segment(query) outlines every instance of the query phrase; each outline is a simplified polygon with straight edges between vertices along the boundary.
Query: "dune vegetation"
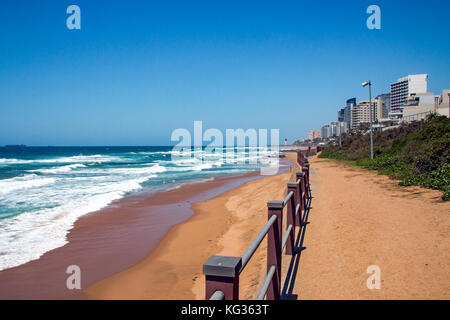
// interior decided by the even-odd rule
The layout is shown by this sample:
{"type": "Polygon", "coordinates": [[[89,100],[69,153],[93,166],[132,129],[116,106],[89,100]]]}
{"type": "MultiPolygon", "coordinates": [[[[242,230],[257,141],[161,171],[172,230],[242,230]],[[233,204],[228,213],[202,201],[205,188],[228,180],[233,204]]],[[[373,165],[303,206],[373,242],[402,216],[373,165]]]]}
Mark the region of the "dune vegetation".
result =
{"type": "Polygon", "coordinates": [[[443,191],[442,199],[446,201],[450,200],[450,119],[444,116],[432,115],[425,120],[408,123],[402,123],[398,128],[374,133],[374,159],[370,160],[370,135],[359,132],[350,132],[347,137],[343,140],[341,146],[329,144],[318,157],[349,161],[353,164],[371,170],[377,170],[381,174],[388,175],[400,181],[400,185],[406,186],[415,185],[443,191]]]}

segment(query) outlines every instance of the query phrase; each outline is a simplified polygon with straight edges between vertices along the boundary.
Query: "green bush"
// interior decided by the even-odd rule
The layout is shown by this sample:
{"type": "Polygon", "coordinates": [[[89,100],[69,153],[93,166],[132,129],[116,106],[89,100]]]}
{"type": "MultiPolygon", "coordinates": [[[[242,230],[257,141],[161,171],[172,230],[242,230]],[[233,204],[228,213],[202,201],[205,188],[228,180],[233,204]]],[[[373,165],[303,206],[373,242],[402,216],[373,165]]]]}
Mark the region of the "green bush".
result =
{"type": "Polygon", "coordinates": [[[400,185],[405,186],[417,185],[443,191],[442,199],[446,201],[450,200],[450,119],[444,116],[433,115],[424,121],[417,121],[407,124],[401,124],[398,128],[374,134],[374,159],[370,160],[369,136],[359,134],[349,135],[342,143],[342,147],[336,146],[327,146],[318,157],[352,161],[356,165],[371,170],[376,170],[381,174],[389,175],[400,180],[400,185]]]}

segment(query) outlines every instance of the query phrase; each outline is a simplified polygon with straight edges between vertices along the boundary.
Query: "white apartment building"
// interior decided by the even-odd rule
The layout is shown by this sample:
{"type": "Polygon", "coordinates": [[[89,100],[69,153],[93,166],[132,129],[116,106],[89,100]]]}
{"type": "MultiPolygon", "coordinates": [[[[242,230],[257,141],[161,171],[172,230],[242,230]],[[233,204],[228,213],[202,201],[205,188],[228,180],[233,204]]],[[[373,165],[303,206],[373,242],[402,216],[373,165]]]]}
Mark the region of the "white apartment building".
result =
{"type": "Polygon", "coordinates": [[[416,94],[423,93],[427,92],[427,86],[428,74],[417,74],[415,75],[409,75],[398,79],[397,82],[391,84],[390,103],[390,108],[391,112],[390,116],[395,117],[401,116],[403,108],[407,98],[412,94],[416,94]]]}
{"type": "MultiPolygon", "coordinates": [[[[361,124],[366,123],[370,123],[370,108],[369,101],[360,101],[351,111],[351,129],[357,128],[361,124]]],[[[372,122],[375,123],[380,119],[387,117],[387,110],[382,101],[378,99],[372,99],[372,122]]]]}
{"type": "Polygon", "coordinates": [[[346,123],[342,121],[337,121],[339,122],[331,122],[330,126],[331,130],[331,136],[333,136],[337,137],[346,132],[347,132],[347,125],[346,123]]]}

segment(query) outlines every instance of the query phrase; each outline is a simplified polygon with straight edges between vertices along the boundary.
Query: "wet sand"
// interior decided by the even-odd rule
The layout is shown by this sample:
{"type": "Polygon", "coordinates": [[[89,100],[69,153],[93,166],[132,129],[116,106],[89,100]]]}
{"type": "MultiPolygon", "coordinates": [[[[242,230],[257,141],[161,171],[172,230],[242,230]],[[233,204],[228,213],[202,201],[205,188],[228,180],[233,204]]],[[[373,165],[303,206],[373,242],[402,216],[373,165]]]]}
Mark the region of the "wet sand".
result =
{"type": "Polygon", "coordinates": [[[441,201],[442,192],[416,187],[400,187],[396,181],[372,171],[347,166],[335,161],[315,158],[310,160],[311,168],[312,207],[303,245],[305,249],[301,253],[293,294],[299,299],[450,299],[450,202],[441,201]],[[378,265],[381,271],[381,289],[369,290],[366,285],[367,278],[371,275],[366,272],[369,265],[378,265]]]}
{"type": "MultiPolygon", "coordinates": [[[[188,220],[194,213],[191,207],[192,203],[213,198],[226,191],[237,187],[242,184],[259,178],[259,171],[237,176],[220,177],[210,181],[188,184],[173,190],[148,195],[130,196],[114,203],[102,210],[83,216],[77,221],[67,237],[69,243],[64,246],[48,252],[39,259],[11,269],[0,271],[0,299],[86,299],[85,289],[91,284],[137,264],[149,255],[157,246],[166,233],[175,225],[188,220]],[[67,290],[66,281],[69,276],[66,272],[69,265],[78,265],[81,270],[81,290],[67,290]]],[[[156,299],[159,295],[153,295],[156,299]]]]}

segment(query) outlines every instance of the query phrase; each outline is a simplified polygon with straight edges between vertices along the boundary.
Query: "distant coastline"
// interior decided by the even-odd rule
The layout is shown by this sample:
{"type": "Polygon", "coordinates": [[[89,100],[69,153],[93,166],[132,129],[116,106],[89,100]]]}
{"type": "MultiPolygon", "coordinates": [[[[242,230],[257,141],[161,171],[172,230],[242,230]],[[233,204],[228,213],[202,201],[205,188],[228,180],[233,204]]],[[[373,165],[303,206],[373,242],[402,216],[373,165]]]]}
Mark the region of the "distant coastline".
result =
{"type": "Polygon", "coordinates": [[[16,145],[6,145],[3,147],[8,148],[23,148],[27,147],[27,146],[23,144],[20,144],[16,145]]]}

